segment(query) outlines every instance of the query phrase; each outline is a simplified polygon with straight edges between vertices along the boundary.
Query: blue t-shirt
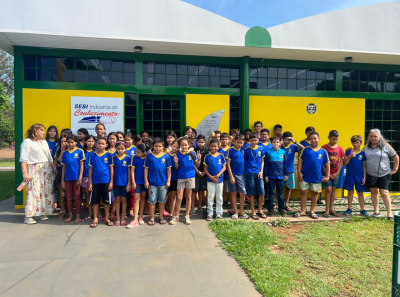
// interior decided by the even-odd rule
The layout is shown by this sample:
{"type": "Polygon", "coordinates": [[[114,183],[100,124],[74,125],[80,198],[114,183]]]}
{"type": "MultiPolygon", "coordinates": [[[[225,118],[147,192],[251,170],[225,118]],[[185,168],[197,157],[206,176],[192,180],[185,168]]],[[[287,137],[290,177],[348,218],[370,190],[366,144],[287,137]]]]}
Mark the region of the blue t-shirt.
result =
{"type": "Polygon", "coordinates": [[[75,148],[75,149],[71,151],[67,150],[63,152],[61,164],[65,165],[65,169],[64,180],[67,181],[77,181],[79,178],[80,169],[81,161],[85,161],[85,156],[84,152],[80,149],[79,148],[75,148]]]}
{"type": "Polygon", "coordinates": [[[155,154],[151,153],[147,155],[145,161],[144,167],[149,168],[149,171],[148,176],[149,184],[153,186],[165,186],[167,182],[167,168],[171,168],[171,164],[169,155],[164,153],[164,154],[158,157],[157,157],[153,155],[155,154]]]}
{"type": "Polygon", "coordinates": [[[258,146],[262,148],[263,152],[263,155],[265,155],[266,151],[270,148],[272,148],[272,144],[269,142],[266,144],[264,144],[260,142],[259,141],[258,146]]]}
{"type": "Polygon", "coordinates": [[[233,147],[229,149],[227,159],[231,160],[230,163],[231,170],[233,175],[244,175],[244,152],[241,150],[237,150],[237,149],[233,147]]]}
{"type": "Polygon", "coordinates": [[[145,157],[139,157],[136,155],[132,158],[131,163],[131,165],[134,169],[135,184],[140,185],[144,184],[144,169],[145,157]]]}
{"type": "Polygon", "coordinates": [[[57,167],[56,165],[57,172],[61,170],[62,169],[62,165],[60,168],[59,165],[61,164],[58,160],[59,155],[60,157],[61,151],[61,147],[57,147],[56,151],[53,158],[58,161],[56,161],[57,167]]]}
{"type": "Polygon", "coordinates": [[[90,168],[89,164],[91,156],[94,152],[93,150],[87,150],[85,153],[84,151],[85,155],[85,161],[84,166],[83,177],[89,177],[89,168],[90,168]]]}
{"type": "Polygon", "coordinates": [[[78,148],[83,149],[84,143],[82,144],[79,140],[76,145],[78,148]]]}
{"type": "Polygon", "coordinates": [[[303,140],[299,143],[304,147],[309,147],[312,145],[310,143],[305,140],[303,140]]]}
{"type": "Polygon", "coordinates": [[[248,147],[244,150],[244,154],[245,170],[246,173],[250,173],[257,174],[261,172],[261,163],[264,156],[263,150],[260,146],[256,146],[256,148],[248,147]]]}
{"type": "Polygon", "coordinates": [[[116,149],[112,152],[111,150],[107,150],[114,158],[117,154],[117,150],[116,149]]]}
{"type": "Polygon", "coordinates": [[[92,167],[92,183],[95,184],[101,184],[108,183],[110,182],[110,178],[109,167],[114,165],[113,164],[113,158],[111,154],[107,151],[100,155],[97,151],[91,155],[89,166],[92,167]]]}
{"type": "Polygon", "coordinates": [[[295,161],[295,154],[300,151],[299,150],[298,146],[294,144],[290,144],[288,147],[284,147],[282,144],[281,149],[285,150],[286,160],[286,168],[289,174],[290,173],[294,173],[295,171],[294,165],[295,161]]]}
{"type": "MultiPolygon", "coordinates": [[[[225,163],[226,163],[226,159],[230,148],[229,145],[225,150],[220,147],[219,149],[218,147],[218,152],[222,154],[223,155],[225,159],[225,163]]],[[[227,180],[227,178],[229,174],[227,170],[225,170],[225,172],[223,174],[223,179],[226,180],[227,180]]]]}
{"type": "Polygon", "coordinates": [[[175,167],[174,156],[176,155],[169,153],[168,154],[170,157],[171,167],[172,165],[171,172],[171,181],[178,180],[178,169],[177,171],[175,167]]]}
{"type": "MultiPolygon", "coordinates": [[[[352,175],[363,176],[364,174],[363,166],[363,162],[366,161],[365,153],[366,152],[362,151],[360,153],[356,154],[356,156],[350,159],[349,163],[346,166],[346,175],[352,175]]],[[[345,153],[346,158],[350,155],[351,151],[352,150],[347,150],[345,153]]]]}
{"type": "Polygon", "coordinates": [[[251,143],[247,142],[248,141],[245,141],[243,146],[242,146],[241,150],[244,151],[246,148],[251,146],[251,143]]]}
{"type": "Polygon", "coordinates": [[[126,186],[128,183],[128,172],[131,162],[131,157],[125,155],[120,159],[117,155],[113,157],[114,169],[114,185],[119,186],[126,186]]]}
{"type": "Polygon", "coordinates": [[[303,161],[302,173],[303,175],[303,180],[308,183],[321,183],[324,165],[330,163],[327,152],[324,149],[320,148],[316,151],[310,147],[306,147],[308,148],[303,149],[299,159],[303,161]]]}
{"type": "Polygon", "coordinates": [[[133,146],[131,148],[126,150],[126,154],[132,158],[135,154],[136,156],[136,148],[137,147],[133,146]]]}
{"type": "Polygon", "coordinates": [[[183,179],[194,178],[195,176],[195,171],[194,167],[195,165],[195,161],[197,161],[197,157],[195,153],[193,152],[189,152],[184,154],[180,152],[179,151],[176,155],[179,161],[178,178],[179,179],[183,179]]]}
{"type": "Polygon", "coordinates": [[[56,153],[58,146],[57,141],[46,140],[48,144],[50,151],[51,156],[54,156],[55,152],[56,153]]]}
{"type": "MultiPolygon", "coordinates": [[[[211,153],[205,156],[204,166],[207,166],[208,171],[211,176],[214,176],[218,174],[222,169],[224,165],[226,165],[225,157],[220,153],[219,153],[215,156],[214,157],[211,153]]],[[[218,178],[218,183],[222,183],[223,181],[223,174],[218,178]]],[[[213,182],[208,176],[207,177],[207,181],[209,182],[213,182]]]]}

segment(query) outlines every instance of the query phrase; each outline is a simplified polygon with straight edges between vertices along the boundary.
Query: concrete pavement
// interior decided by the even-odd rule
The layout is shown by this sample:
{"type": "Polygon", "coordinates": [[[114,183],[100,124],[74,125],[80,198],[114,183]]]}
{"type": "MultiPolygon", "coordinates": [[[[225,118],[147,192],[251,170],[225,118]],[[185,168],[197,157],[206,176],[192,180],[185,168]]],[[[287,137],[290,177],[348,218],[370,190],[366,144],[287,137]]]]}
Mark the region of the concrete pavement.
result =
{"type": "Polygon", "coordinates": [[[191,217],[193,223],[190,227],[180,223],[174,226],[156,224],[155,228],[145,225],[128,230],[123,227],[110,227],[100,224],[96,229],[90,229],[88,221],[81,224],[68,224],[58,221],[58,215],[52,215],[48,221],[38,221],[37,225],[29,226],[23,223],[23,210],[14,210],[14,198],[0,202],[0,296],[116,296],[123,296],[127,294],[142,296],[260,296],[244,272],[233,258],[229,257],[224,250],[218,247],[218,241],[213,232],[208,229],[206,221],[201,219],[201,215],[191,217]]]}

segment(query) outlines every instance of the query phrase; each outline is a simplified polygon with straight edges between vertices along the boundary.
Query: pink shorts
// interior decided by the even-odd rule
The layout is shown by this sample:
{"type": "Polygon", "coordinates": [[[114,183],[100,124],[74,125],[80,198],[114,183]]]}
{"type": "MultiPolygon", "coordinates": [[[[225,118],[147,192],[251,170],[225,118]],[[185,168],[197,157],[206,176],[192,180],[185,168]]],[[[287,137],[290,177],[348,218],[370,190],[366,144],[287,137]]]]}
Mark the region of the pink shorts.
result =
{"type": "Polygon", "coordinates": [[[82,183],[81,187],[85,188],[89,187],[89,178],[87,177],[82,177],[82,183]]]}

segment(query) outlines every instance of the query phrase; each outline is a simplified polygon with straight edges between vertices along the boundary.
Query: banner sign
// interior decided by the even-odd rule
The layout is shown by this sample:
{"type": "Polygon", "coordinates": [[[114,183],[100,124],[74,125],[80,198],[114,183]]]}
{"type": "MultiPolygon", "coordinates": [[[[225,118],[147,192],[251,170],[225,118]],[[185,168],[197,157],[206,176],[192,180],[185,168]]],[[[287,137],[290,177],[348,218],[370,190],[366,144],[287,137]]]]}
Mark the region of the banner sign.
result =
{"type": "Polygon", "coordinates": [[[195,129],[196,129],[197,135],[198,135],[202,134],[206,136],[206,143],[208,143],[208,139],[211,132],[211,131],[215,131],[219,129],[220,123],[225,111],[226,110],[222,109],[214,112],[208,115],[199,123],[195,129]]]}
{"type": "Polygon", "coordinates": [[[86,128],[90,135],[96,135],[95,130],[95,126],[100,123],[104,124],[107,132],[123,131],[124,107],[123,102],[123,98],[107,97],[91,97],[71,96],[71,129],[74,134],[77,134],[77,130],[81,128],[86,128]]]}

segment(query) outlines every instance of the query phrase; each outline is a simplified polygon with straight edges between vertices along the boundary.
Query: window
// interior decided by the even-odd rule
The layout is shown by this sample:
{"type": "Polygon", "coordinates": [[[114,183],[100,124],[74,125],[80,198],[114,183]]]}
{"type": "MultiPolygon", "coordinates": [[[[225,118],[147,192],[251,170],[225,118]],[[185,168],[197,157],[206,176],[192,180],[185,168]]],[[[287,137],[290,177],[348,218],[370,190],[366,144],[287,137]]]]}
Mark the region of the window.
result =
{"type": "Polygon", "coordinates": [[[135,62],[128,60],[105,59],[85,58],[63,57],[24,55],[24,80],[29,81],[71,82],[86,83],[124,84],[135,84],[135,62]]]}
{"type": "Polygon", "coordinates": [[[175,63],[155,62],[145,61],[143,65],[144,75],[144,85],[165,86],[197,87],[216,88],[240,88],[239,79],[239,65],[221,65],[217,64],[213,65],[209,64],[186,63],[175,63]]]}
{"type": "Polygon", "coordinates": [[[400,72],[386,71],[364,70],[343,70],[342,75],[343,82],[342,85],[342,91],[351,92],[370,92],[393,93],[400,93],[400,72]]]}
{"type": "Polygon", "coordinates": [[[133,93],[125,93],[125,131],[130,130],[131,133],[136,134],[137,134],[137,115],[136,111],[137,107],[137,94],[133,93]]]}
{"type": "MultiPolygon", "coordinates": [[[[230,96],[230,130],[235,129],[240,129],[240,97],[238,96],[230,96]]],[[[230,131],[227,132],[230,133],[230,131]]]]}
{"type": "Polygon", "coordinates": [[[335,73],[334,69],[323,69],[301,68],[273,67],[265,66],[258,67],[250,67],[250,88],[255,89],[268,89],[291,90],[335,91],[335,73]]]}
{"type": "MultiPolygon", "coordinates": [[[[376,128],[380,129],[383,136],[388,139],[390,144],[399,155],[400,151],[400,100],[366,100],[365,123],[365,142],[367,142],[367,139],[370,129],[376,128]]],[[[390,191],[400,191],[400,180],[399,173],[395,173],[397,174],[392,175],[390,183],[390,191]]]]}

